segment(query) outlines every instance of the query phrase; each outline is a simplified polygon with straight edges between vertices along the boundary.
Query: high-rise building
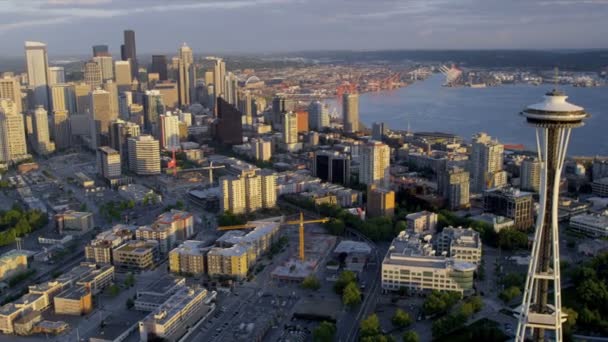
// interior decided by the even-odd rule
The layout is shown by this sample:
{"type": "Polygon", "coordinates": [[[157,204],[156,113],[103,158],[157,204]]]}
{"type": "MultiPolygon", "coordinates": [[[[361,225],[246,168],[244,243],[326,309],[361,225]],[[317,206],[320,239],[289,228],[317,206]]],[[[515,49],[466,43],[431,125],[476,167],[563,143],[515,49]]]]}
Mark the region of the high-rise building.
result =
{"type": "Polygon", "coordinates": [[[52,108],[53,112],[58,111],[66,111],[70,114],[74,114],[77,113],[77,105],[75,91],[75,87],[73,84],[59,83],[60,84],[55,84],[50,87],[51,91],[51,98],[52,108]]]}
{"type": "Polygon", "coordinates": [[[121,56],[123,61],[129,61],[131,68],[131,79],[138,79],[138,72],[139,68],[137,59],[136,55],[136,51],[135,34],[133,30],[124,30],[124,43],[121,47],[121,56]]]}
{"type": "Polygon", "coordinates": [[[91,90],[94,90],[101,86],[103,82],[102,71],[100,64],[94,61],[87,61],[84,65],[84,80],[87,85],[89,85],[91,90]]]}
{"type": "Polygon", "coordinates": [[[193,56],[192,49],[185,44],[179,49],[179,65],[178,69],[179,80],[178,84],[179,100],[179,106],[185,106],[191,104],[195,91],[195,82],[196,78],[195,71],[195,66],[193,62],[193,56]]]}
{"type": "Polygon", "coordinates": [[[165,82],[156,83],[153,90],[158,91],[161,95],[163,103],[167,109],[174,109],[178,108],[179,104],[178,85],[176,82],[165,81],[165,82]]]}
{"type": "Polygon", "coordinates": [[[118,116],[119,110],[119,102],[118,89],[117,84],[112,81],[113,80],[107,80],[103,85],[102,89],[106,91],[110,94],[110,106],[113,113],[116,113],[116,116],[118,116]]]}
{"type": "Polygon", "coordinates": [[[291,112],[286,112],[282,114],[283,119],[282,120],[283,123],[282,128],[282,138],[284,144],[289,145],[298,143],[298,126],[297,128],[298,120],[296,112],[289,111],[291,112]]]}
{"type": "Polygon", "coordinates": [[[455,210],[470,207],[470,185],[469,172],[459,167],[452,167],[440,177],[444,178],[440,183],[439,192],[446,200],[447,207],[451,210],[455,210]]]}
{"type": "Polygon", "coordinates": [[[308,108],[309,118],[309,123],[310,129],[318,131],[324,130],[323,129],[330,126],[330,118],[327,107],[319,101],[314,101],[310,103],[308,108]]]}
{"type": "Polygon", "coordinates": [[[49,81],[48,85],[51,86],[57,84],[65,83],[65,74],[64,67],[57,66],[53,66],[48,68],[49,74],[49,81]]]}
{"type": "Polygon", "coordinates": [[[23,113],[21,90],[19,81],[16,77],[5,75],[0,79],[0,99],[8,99],[12,100],[15,106],[18,113],[23,113]]]}
{"type": "Polygon", "coordinates": [[[390,156],[390,147],[380,142],[371,141],[362,146],[360,158],[359,183],[367,185],[371,185],[379,183],[386,184],[389,180],[390,156]]]}
{"type": "Polygon", "coordinates": [[[165,107],[160,92],[156,90],[150,90],[145,92],[143,99],[144,121],[144,130],[148,133],[150,133],[155,136],[159,136],[159,118],[161,114],[165,113],[165,107]]]}
{"type": "Polygon", "coordinates": [[[535,158],[527,158],[523,160],[520,169],[520,188],[525,191],[529,191],[538,192],[540,188],[540,184],[541,168],[540,162],[535,158]]]}
{"type": "Polygon", "coordinates": [[[524,192],[514,188],[495,188],[484,191],[483,195],[484,205],[484,210],[494,214],[507,217],[514,220],[514,228],[522,230],[526,230],[532,227],[534,223],[534,202],[532,193],[524,192]]]}
{"type": "MultiPolygon", "coordinates": [[[[24,158],[28,155],[27,150],[27,146],[25,134],[25,129],[24,116],[15,110],[11,111],[6,110],[0,105],[0,161],[5,163],[16,162],[24,158]]],[[[6,101],[6,99],[0,99],[0,103],[6,101]]]]}
{"type": "Polygon", "coordinates": [[[235,145],[242,144],[243,139],[242,122],[242,114],[232,105],[220,97],[217,100],[217,108],[218,118],[216,126],[216,137],[219,142],[228,145],[235,145]]]}
{"type": "Polygon", "coordinates": [[[226,69],[225,62],[220,58],[214,58],[213,76],[214,75],[213,79],[213,83],[215,92],[215,96],[218,97],[223,96],[225,92],[225,82],[224,84],[226,69]]]}
{"type": "Polygon", "coordinates": [[[505,171],[503,171],[503,160],[504,146],[496,140],[492,140],[492,138],[485,133],[478,133],[473,138],[470,160],[471,192],[476,193],[480,193],[487,189],[494,188],[505,187],[507,180],[507,176],[505,171]]]}
{"type": "Polygon", "coordinates": [[[52,119],[53,135],[56,147],[56,149],[62,150],[71,147],[71,130],[69,118],[70,116],[69,112],[65,110],[54,110],[52,115],[52,119]]]}
{"type": "Polygon", "coordinates": [[[276,174],[269,170],[263,170],[255,174],[248,174],[237,177],[235,176],[227,176],[220,178],[220,185],[222,196],[220,203],[221,211],[228,211],[237,214],[249,213],[264,208],[271,208],[276,206],[276,174]]]}
{"type": "Polygon", "coordinates": [[[104,90],[98,89],[91,92],[90,97],[91,108],[90,121],[91,148],[95,150],[104,144],[104,140],[107,142],[110,122],[118,118],[118,113],[113,111],[112,107],[111,94],[104,90]]]}
{"type": "Polygon", "coordinates": [[[251,142],[252,153],[254,158],[259,161],[269,161],[272,157],[272,142],[268,140],[263,139],[259,139],[253,138],[251,142]]]}
{"type": "Polygon", "coordinates": [[[128,149],[129,167],[131,171],[139,175],[152,175],[159,174],[161,170],[160,163],[160,154],[159,141],[154,139],[151,135],[141,135],[137,137],[128,138],[128,149]]]}
{"type": "Polygon", "coordinates": [[[153,55],[152,58],[152,63],[149,71],[153,73],[158,73],[159,75],[159,79],[160,81],[164,81],[168,80],[167,61],[167,57],[164,55],[153,55]]]}
{"type": "Polygon", "coordinates": [[[386,129],[385,124],[382,122],[374,122],[372,128],[372,139],[378,141],[382,141],[382,137],[384,136],[386,129]]]}
{"type": "Polygon", "coordinates": [[[300,133],[305,133],[309,131],[309,115],[307,111],[296,111],[297,121],[297,132],[300,133]]]}
{"type": "Polygon", "coordinates": [[[90,99],[90,92],[91,90],[89,85],[85,83],[79,83],[74,85],[74,89],[76,100],[76,113],[82,114],[86,114],[90,112],[90,106],[91,108],[90,99]]]}
{"type": "Polygon", "coordinates": [[[113,58],[110,56],[96,56],[98,57],[93,57],[93,61],[99,64],[101,70],[102,80],[104,82],[115,79],[114,78],[114,65],[113,58]]]}
{"type": "Polygon", "coordinates": [[[109,51],[108,45],[95,45],[92,47],[93,55],[94,57],[105,56],[110,56],[109,51]]]}
{"type": "Polygon", "coordinates": [[[121,157],[119,152],[112,148],[108,146],[102,146],[97,149],[97,171],[99,175],[108,180],[120,177],[121,175],[121,157]]]}
{"type": "Polygon", "coordinates": [[[253,124],[254,117],[257,116],[257,109],[255,100],[253,96],[250,91],[246,90],[242,96],[239,101],[239,107],[242,112],[244,116],[243,124],[250,126],[253,124]]]}
{"type": "Polygon", "coordinates": [[[34,149],[38,155],[47,155],[55,151],[55,145],[50,139],[49,129],[48,112],[41,105],[32,113],[32,119],[34,139],[34,149]]]}
{"type": "Polygon", "coordinates": [[[328,151],[320,150],[315,152],[315,157],[313,158],[312,175],[319,178],[323,181],[339,184],[346,185],[350,183],[350,172],[351,160],[349,155],[340,153],[336,151],[328,151]]]}
{"type": "Polygon", "coordinates": [[[369,186],[367,194],[367,208],[366,217],[393,217],[395,209],[395,192],[391,190],[383,188],[379,188],[375,186],[369,186]]]}
{"type": "Polygon", "coordinates": [[[541,175],[539,208],[531,257],[516,336],[516,341],[525,341],[528,335],[527,329],[531,330],[533,341],[546,341],[546,330],[552,330],[550,336],[557,341],[562,341],[562,324],[565,322],[561,304],[560,270],[558,208],[560,180],[572,128],[580,127],[588,115],[583,108],[567,102],[567,96],[560,91],[554,90],[545,95],[544,101],[527,107],[521,114],[525,116],[529,125],[535,126],[538,145],[538,158],[541,164],[541,175]]]}
{"type": "Polygon", "coordinates": [[[222,96],[227,102],[237,107],[239,103],[238,94],[238,79],[232,72],[228,72],[225,78],[224,92],[222,96]]]}
{"type": "Polygon", "coordinates": [[[131,90],[132,81],[133,81],[131,70],[131,64],[127,61],[117,61],[114,63],[115,69],[115,75],[116,83],[118,87],[120,92],[124,91],[131,90]]]}
{"type": "Polygon", "coordinates": [[[282,118],[283,120],[283,113],[295,110],[296,104],[295,100],[285,98],[284,96],[276,95],[272,100],[271,123],[273,128],[277,130],[281,130],[283,123],[282,118]]]}
{"type": "Polygon", "coordinates": [[[25,49],[27,68],[28,86],[33,92],[33,102],[34,106],[42,106],[46,109],[50,109],[49,98],[48,66],[47,47],[45,43],[26,41],[25,44],[25,49]]]}
{"type": "Polygon", "coordinates": [[[128,160],[128,146],[127,144],[128,138],[140,136],[140,126],[132,122],[124,121],[120,119],[111,122],[109,132],[110,147],[120,152],[121,156],[124,161],[128,160]]]}
{"type": "Polygon", "coordinates": [[[179,117],[176,115],[172,115],[170,111],[165,114],[160,116],[160,140],[161,148],[166,150],[175,151],[179,150],[180,145],[179,128],[179,117]]]}
{"type": "Polygon", "coordinates": [[[342,110],[344,131],[348,133],[355,133],[359,131],[359,98],[358,94],[353,94],[347,93],[343,95],[342,104],[342,110]]]}

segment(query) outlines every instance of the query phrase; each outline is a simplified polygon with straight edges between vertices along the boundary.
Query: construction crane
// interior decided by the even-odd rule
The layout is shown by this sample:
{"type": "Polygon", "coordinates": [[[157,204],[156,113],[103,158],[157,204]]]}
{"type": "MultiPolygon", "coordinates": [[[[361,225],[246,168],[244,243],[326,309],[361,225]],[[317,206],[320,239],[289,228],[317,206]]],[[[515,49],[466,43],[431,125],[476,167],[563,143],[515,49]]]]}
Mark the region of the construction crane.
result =
{"type": "MultiPolygon", "coordinates": [[[[299,225],[299,258],[302,263],[305,259],[304,248],[304,225],[312,223],[325,223],[329,221],[329,218],[325,218],[310,220],[304,220],[304,216],[302,212],[300,212],[299,220],[294,220],[282,222],[281,225],[299,225]]],[[[243,229],[252,229],[256,227],[255,224],[249,224],[226,226],[222,226],[218,227],[218,231],[238,230],[243,229]]]]}

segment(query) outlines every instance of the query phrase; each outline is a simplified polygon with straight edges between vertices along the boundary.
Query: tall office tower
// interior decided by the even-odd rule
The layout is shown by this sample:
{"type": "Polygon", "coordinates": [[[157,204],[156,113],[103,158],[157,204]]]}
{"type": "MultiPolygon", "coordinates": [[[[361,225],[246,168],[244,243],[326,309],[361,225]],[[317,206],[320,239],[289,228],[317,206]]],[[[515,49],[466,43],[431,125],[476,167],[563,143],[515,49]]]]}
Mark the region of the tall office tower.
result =
{"type": "Polygon", "coordinates": [[[528,273],[516,337],[516,341],[526,341],[527,329],[531,330],[533,341],[544,341],[546,330],[553,330],[552,338],[558,341],[562,341],[562,324],[565,318],[561,305],[560,264],[559,241],[558,206],[560,178],[572,129],[584,125],[583,120],[589,116],[583,108],[567,102],[567,96],[560,91],[554,90],[545,95],[544,101],[527,107],[522,113],[529,124],[536,128],[538,159],[541,165],[540,197],[539,202],[540,208],[537,215],[536,228],[532,250],[532,258],[529,264],[528,273]],[[553,299],[548,298],[551,290],[553,299]]]}
{"type": "Polygon", "coordinates": [[[283,117],[282,122],[283,122],[282,133],[282,139],[284,144],[289,145],[298,143],[297,114],[291,111],[283,113],[283,117]]]}
{"type": "Polygon", "coordinates": [[[160,174],[161,169],[160,162],[160,156],[159,141],[154,139],[151,135],[141,135],[137,137],[128,138],[128,149],[129,169],[133,172],[139,175],[151,175],[160,174]]]}
{"type": "Polygon", "coordinates": [[[91,90],[89,85],[85,83],[79,83],[74,85],[74,91],[76,99],[76,112],[80,114],[90,113],[90,92],[91,90]]]}
{"type": "Polygon", "coordinates": [[[231,104],[238,107],[238,79],[232,72],[228,72],[225,79],[225,84],[223,98],[231,104]]]}
{"type": "Polygon", "coordinates": [[[140,130],[140,126],[132,122],[125,121],[118,119],[110,123],[109,134],[110,147],[120,152],[120,153],[124,161],[128,160],[128,146],[127,144],[128,138],[135,137],[139,136],[141,134],[140,130]]]}
{"type": "Polygon", "coordinates": [[[213,112],[215,116],[217,116],[216,95],[215,90],[215,86],[212,84],[206,86],[207,100],[207,104],[208,108],[213,108],[214,110],[213,112]]]}
{"type": "Polygon", "coordinates": [[[299,110],[300,111],[296,111],[297,121],[297,131],[300,133],[307,133],[309,130],[309,116],[307,111],[303,111],[299,110]]]}
{"type": "Polygon", "coordinates": [[[359,131],[359,98],[358,94],[351,94],[347,93],[343,95],[342,110],[344,131],[348,133],[355,133],[359,131]]]}
{"type": "Polygon", "coordinates": [[[257,110],[254,98],[249,90],[246,90],[243,95],[239,100],[239,107],[242,112],[244,116],[244,124],[251,126],[253,123],[253,119],[257,114],[257,110]]]}
{"type": "Polygon", "coordinates": [[[372,128],[372,139],[378,141],[382,141],[382,138],[385,134],[386,128],[384,123],[382,122],[374,122],[372,128]]]}
{"type": "Polygon", "coordinates": [[[102,80],[104,82],[115,79],[114,78],[114,62],[112,57],[110,56],[96,56],[98,57],[93,57],[93,61],[99,64],[101,70],[102,80]]]}
{"type": "Polygon", "coordinates": [[[179,119],[177,115],[173,115],[169,112],[165,113],[167,114],[160,115],[160,139],[161,149],[172,151],[178,151],[180,146],[179,127],[179,119]]]}
{"type": "Polygon", "coordinates": [[[319,101],[312,101],[308,107],[309,119],[309,125],[310,129],[318,131],[322,130],[325,128],[330,126],[330,117],[327,108],[324,104],[319,101]]]}
{"type": "Polygon", "coordinates": [[[131,75],[131,67],[129,61],[117,61],[114,63],[115,67],[115,75],[116,83],[119,87],[119,91],[123,91],[130,90],[133,79],[131,75]]]}
{"type": "Polygon", "coordinates": [[[144,121],[144,130],[148,133],[150,133],[156,137],[159,136],[159,118],[161,114],[165,113],[165,107],[160,92],[156,90],[150,90],[145,92],[143,99],[144,121]]]}
{"type": "MultiPolygon", "coordinates": [[[[16,111],[5,110],[4,106],[0,106],[0,161],[5,163],[16,162],[26,157],[27,155],[27,146],[25,132],[24,115],[16,111]]],[[[3,99],[0,99],[0,104],[7,100],[3,99]]]]}
{"type": "Polygon", "coordinates": [[[185,106],[191,104],[194,93],[195,83],[196,78],[195,71],[195,67],[193,61],[193,54],[191,48],[184,43],[182,47],[180,47],[179,51],[179,80],[178,84],[179,100],[179,106],[185,106]]]}
{"type": "Polygon", "coordinates": [[[51,86],[56,84],[60,84],[65,83],[65,72],[64,67],[57,66],[53,66],[48,68],[49,76],[49,80],[48,85],[51,86]]]}
{"type": "Polygon", "coordinates": [[[131,68],[131,79],[138,78],[138,72],[139,68],[137,60],[136,53],[135,34],[133,30],[124,30],[124,43],[121,47],[121,56],[123,61],[129,61],[131,68]]]}
{"type": "Polygon", "coordinates": [[[164,81],[168,80],[167,59],[168,58],[164,55],[153,55],[152,58],[152,63],[150,67],[150,72],[159,74],[159,79],[160,81],[164,81]]]}
{"type": "Polygon", "coordinates": [[[235,145],[242,144],[243,139],[242,120],[242,114],[237,109],[222,98],[217,98],[218,118],[216,128],[216,139],[221,143],[228,145],[235,145]]]}
{"type": "Polygon", "coordinates": [[[107,137],[109,130],[109,123],[117,118],[117,113],[112,110],[110,93],[104,90],[98,89],[91,92],[90,97],[91,108],[90,121],[91,148],[95,150],[100,146],[105,145],[104,141],[107,137]]]}
{"type": "Polygon", "coordinates": [[[470,207],[470,185],[469,172],[468,172],[462,168],[456,167],[452,167],[441,175],[441,181],[438,187],[439,193],[446,199],[447,205],[450,210],[456,210],[470,207]]]}
{"type": "Polygon", "coordinates": [[[69,117],[70,112],[66,110],[57,109],[53,111],[52,117],[52,121],[53,135],[56,147],[56,149],[61,150],[68,148],[71,144],[71,133],[69,117]]]}
{"type": "Polygon", "coordinates": [[[47,109],[50,109],[49,99],[48,78],[48,61],[46,44],[38,42],[25,41],[25,49],[27,66],[28,86],[33,92],[33,104],[36,106],[40,105],[47,109]]]}
{"type": "Polygon", "coordinates": [[[175,109],[178,107],[179,103],[178,86],[176,82],[165,81],[161,83],[156,83],[153,90],[158,91],[161,95],[163,102],[167,109],[175,109]]]}
{"type": "Polygon", "coordinates": [[[74,85],[70,84],[61,83],[59,84],[55,84],[51,86],[51,100],[53,112],[58,111],[66,111],[70,114],[75,114],[77,111],[77,104],[74,85]]]}
{"type": "Polygon", "coordinates": [[[95,57],[106,56],[110,56],[108,45],[94,45],[92,48],[94,58],[95,57]]]}
{"type": "Polygon", "coordinates": [[[295,100],[287,99],[283,96],[277,95],[272,99],[271,123],[273,128],[277,130],[282,130],[282,125],[283,113],[295,110],[295,100]]]}
{"type": "Polygon", "coordinates": [[[40,106],[32,113],[32,120],[34,139],[34,149],[38,155],[47,155],[55,151],[55,144],[50,140],[49,127],[48,114],[44,107],[40,106]]]}
{"type": "Polygon", "coordinates": [[[373,184],[385,185],[389,180],[390,156],[390,147],[380,142],[371,141],[362,146],[362,149],[360,158],[359,183],[367,185],[375,185],[373,184]]]}
{"type": "Polygon", "coordinates": [[[520,187],[522,190],[529,191],[538,192],[540,188],[541,169],[541,165],[537,158],[526,158],[522,163],[520,167],[520,187]]]}
{"type": "Polygon", "coordinates": [[[487,189],[503,187],[506,185],[507,179],[506,173],[503,169],[503,160],[504,146],[496,140],[492,140],[492,138],[485,133],[478,133],[473,138],[470,160],[471,192],[476,193],[480,193],[487,189]]]}
{"type": "Polygon", "coordinates": [[[102,88],[107,91],[110,95],[110,103],[111,109],[113,113],[117,113],[114,115],[118,116],[119,112],[119,105],[118,88],[116,83],[114,83],[111,79],[104,83],[102,88]]]}
{"type": "Polygon", "coordinates": [[[112,148],[108,146],[102,146],[97,149],[97,153],[96,157],[97,161],[97,170],[98,174],[104,178],[109,180],[115,178],[121,177],[121,157],[119,152],[112,148]]]}
{"type": "Polygon", "coordinates": [[[12,76],[4,75],[0,80],[0,99],[8,99],[12,100],[16,109],[19,114],[23,112],[22,104],[21,89],[19,81],[16,77],[12,76]]]}
{"type": "Polygon", "coordinates": [[[94,90],[101,86],[102,82],[103,82],[101,66],[97,62],[93,61],[87,61],[84,66],[84,79],[85,83],[89,85],[91,90],[94,90]]]}
{"type": "Polygon", "coordinates": [[[214,58],[214,68],[213,70],[214,74],[214,78],[213,83],[215,91],[215,96],[217,97],[224,96],[225,90],[225,82],[224,84],[226,69],[225,62],[220,58],[214,58]]]}
{"type": "Polygon", "coordinates": [[[313,159],[312,172],[313,176],[320,178],[323,181],[339,184],[346,185],[350,184],[351,170],[351,159],[349,155],[340,153],[336,151],[319,150],[315,152],[315,155],[313,159]]]}

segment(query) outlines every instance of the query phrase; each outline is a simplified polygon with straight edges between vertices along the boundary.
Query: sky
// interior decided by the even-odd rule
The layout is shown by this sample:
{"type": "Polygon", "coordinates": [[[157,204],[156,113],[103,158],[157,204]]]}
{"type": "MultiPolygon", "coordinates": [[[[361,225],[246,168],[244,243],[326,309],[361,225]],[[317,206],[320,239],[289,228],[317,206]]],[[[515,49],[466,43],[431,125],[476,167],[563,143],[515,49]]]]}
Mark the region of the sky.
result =
{"type": "Polygon", "coordinates": [[[29,40],[46,42],[50,56],[90,54],[92,44],[109,44],[112,54],[119,54],[123,29],[135,29],[138,53],[169,53],[175,51],[185,42],[197,53],[253,53],[315,50],[437,49],[544,49],[567,48],[608,48],[608,0],[0,0],[0,38],[3,56],[19,56],[23,54],[23,42],[29,40]]]}

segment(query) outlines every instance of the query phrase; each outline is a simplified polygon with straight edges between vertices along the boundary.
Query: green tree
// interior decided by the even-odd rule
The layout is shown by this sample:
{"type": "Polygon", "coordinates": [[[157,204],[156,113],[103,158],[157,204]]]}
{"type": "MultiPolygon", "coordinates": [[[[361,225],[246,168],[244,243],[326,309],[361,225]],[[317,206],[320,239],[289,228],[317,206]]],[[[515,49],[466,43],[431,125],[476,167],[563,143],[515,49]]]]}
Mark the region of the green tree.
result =
{"type": "Polygon", "coordinates": [[[433,291],[425,300],[423,304],[423,310],[426,315],[431,315],[442,314],[446,313],[457,303],[460,298],[459,294],[455,292],[445,292],[433,291]]]}
{"type": "Polygon", "coordinates": [[[376,314],[372,314],[365,319],[361,321],[360,326],[360,335],[363,339],[363,337],[367,337],[379,335],[381,331],[380,326],[379,318],[376,314]]]}
{"type": "Polygon", "coordinates": [[[324,224],[324,225],[328,232],[334,235],[341,235],[343,234],[345,230],[345,226],[344,222],[340,219],[333,218],[324,224]]]}
{"type": "Polygon", "coordinates": [[[134,306],[134,300],[132,298],[128,298],[126,301],[126,308],[129,309],[133,308],[134,306]]]}
{"type": "Polygon", "coordinates": [[[475,313],[481,311],[483,308],[483,301],[481,297],[479,296],[474,296],[470,298],[468,302],[471,304],[475,313]]]}
{"type": "Polygon", "coordinates": [[[407,229],[407,225],[406,221],[404,221],[400,220],[395,223],[394,229],[394,233],[397,234],[402,231],[404,231],[407,229]]]}
{"type": "Polygon", "coordinates": [[[502,229],[498,234],[498,242],[500,247],[506,250],[523,249],[527,248],[528,244],[528,237],[524,232],[511,228],[507,229],[502,229]]]}
{"type": "Polygon", "coordinates": [[[571,336],[573,331],[578,319],[578,313],[573,309],[566,307],[562,307],[562,313],[563,313],[567,315],[567,319],[565,323],[563,324],[564,334],[567,336],[571,336]]]}
{"type": "Polygon", "coordinates": [[[309,275],[302,281],[301,286],[303,288],[315,291],[319,289],[321,286],[320,281],[313,275],[309,275]]]}
{"type": "Polygon", "coordinates": [[[313,331],[313,342],[333,342],[336,331],[336,327],[335,324],[326,321],[322,321],[313,331]]]}
{"type": "Polygon", "coordinates": [[[357,305],[361,302],[361,293],[356,283],[352,282],[345,287],[343,292],[342,299],[344,304],[350,307],[353,307],[357,305]]]}
{"type": "Polygon", "coordinates": [[[135,284],[135,278],[133,274],[132,273],[128,273],[126,277],[124,282],[125,286],[130,287],[134,286],[135,284]]]}
{"type": "Polygon", "coordinates": [[[117,285],[113,284],[108,287],[108,292],[111,297],[115,297],[120,293],[120,289],[117,285]]]}
{"type": "Polygon", "coordinates": [[[346,270],[348,271],[343,271],[334,285],[334,289],[337,294],[342,294],[346,286],[351,283],[355,283],[356,285],[356,275],[354,272],[350,271],[346,270]]]}
{"type": "Polygon", "coordinates": [[[511,286],[502,291],[499,295],[499,298],[505,302],[505,304],[509,304],[512,300],[521,295],[521,291],[519,287],[513,286],[511,286]]]}
{"type": "Polygon", "coordinates": [[[395,326],[399,328],[404,328],[408,326],[412,323],[412,320],[409,314],[403,310],[398,308],[395,312],[391,320],[392,324],[395,326]]]}
{"type": "Polygon", "coordinates": [[[419,342],[420,340],[418,334],[414,331],[410,331],[412,330],[405,332],[402,338],[402,341],[405,342],[419,342]]]}

